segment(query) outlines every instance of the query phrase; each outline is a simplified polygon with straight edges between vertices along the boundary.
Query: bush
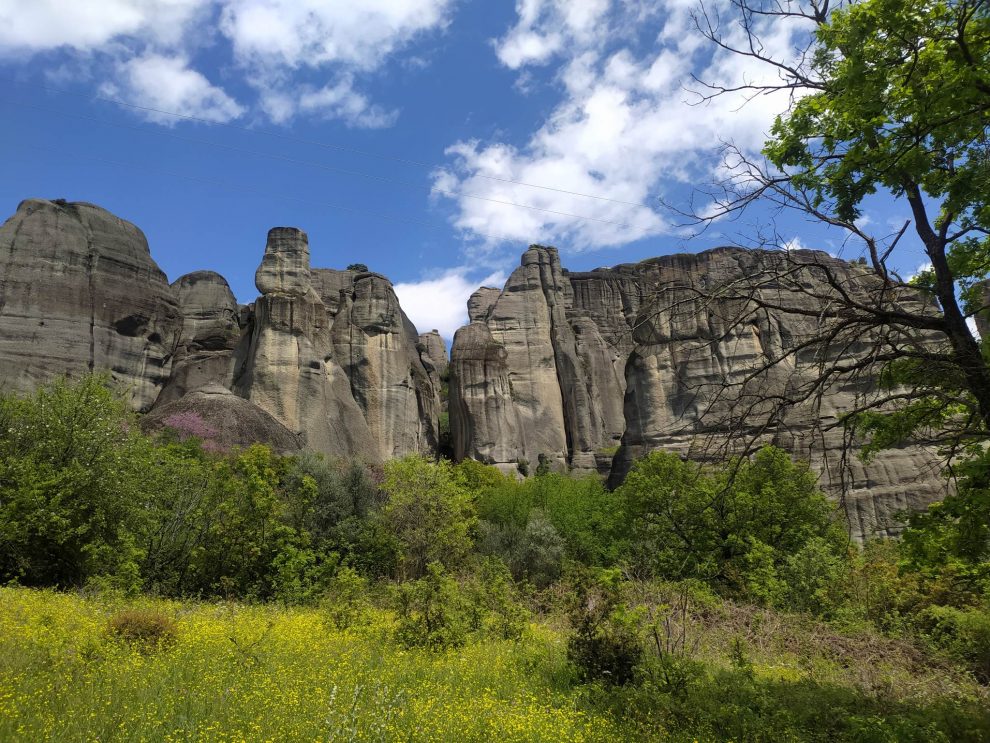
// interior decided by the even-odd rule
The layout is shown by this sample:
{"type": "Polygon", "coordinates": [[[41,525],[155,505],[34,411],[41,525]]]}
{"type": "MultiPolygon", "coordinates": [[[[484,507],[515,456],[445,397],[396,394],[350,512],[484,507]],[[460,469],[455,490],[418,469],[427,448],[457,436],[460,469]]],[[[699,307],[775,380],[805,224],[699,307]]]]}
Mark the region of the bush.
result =
{"type": "Polygon", "coordinates": [[[479,522],[479,537],[477,547],[479,554],[497,557],[506,564],[515,579],[528,581],[538,588],[545,588],[561,576],[565,547],[564,541],[553,526],[541,511],[533,510],[524,528],[514,523],[500,524],[484,521],[479,522]]]}
{"type": "Polygon", "coordinates": [[[966,663],[977,679],[984,683],[990,683],[990,610],[986,607],[970,607],[963,609],[947,606],[936,606],[926,610],[923,619],[931,625],[929,636],[935,644],[966,663]]]}
{"type": "Polygon", "coordinates": [[[145,519],[142,506],[151,487],[151,444],[140,432],[123,398],[110,389],[107,375],[91,375],[74,382],[60,377],[26,397],[0,397],[0,557],[0,583],[16,580],[32,586],[77,587],[96,577],[116,579],[121,590],[139,589],[140,538],[145,519]]]}
{"type": "Polygon", "coordinates": [[[521,603],[519,592],[506,565],[497,558],[487,558],[481,562],[477,572],[469,583],[472,619],[472,629],[479,630],[485,635],[506,640],[521,640],[531,615],[521,603]]]}
{"type": "Polygon", "coordinates": [[[113,636],[147,651],[156,648],[166,647],[174,643],[177,637],[177,625],[173,619],[161,612],[152,609],[130,608],[118,612],[108,621],[108,632],[113,636]]]}
{"type": "Polygon", "coordinates": [[[430,562],[423,578],[398,585],[395,595],[399,621],[395,637],[405,647],[422,647],[439,650],[460,646],[464,644],[470,629],[471,609],[457,582],[445,572],[443,566],[437,562],[430,562]]]}
{"type": "Polygon", "coordinates": [[[320,606],[328,622],[337,629],[346,629],[360,622],[370,608],[368,597],[368,580],[351,568],[346,566],[340,568],[329,582],[323,599],[320,606]]]}
{"type": "Polygon", "coordinates": [[[834,507],[816,487],[816,479],[805,464],[795,464],[784,451],[766,446],[750,458],[731,463],[725,472],[714,473],[666,452],[654,452],[636,464],[619,491],[628,509],[633,541],[631,554],[638,567],[656,575],[675,579],[700,578],[726,591],[772,605],[793,594],[784,582],[788,576],[803,580],[797,559],[788,569],[784,564],[814,541],[816,554],[844,555],[847,538],[837,523],[834,507]]]}
{"type": "Polygon", "coordinates": [[[568,645],[568,657],[576,666],[581,677],[587,681],[601,680],[614,685],[620,685],[631,681],[642,658],[643,650],[636,628],[636,618],[628,608],[623,598],[623,586],[619,572],[613,569],[594,572],[580,571],[572,581],[570,596],[571,605],[568,613],[571,629],[568,645]]]}
{"type": "Polygon", "coordinates": [[[381,512],[382,523],[395,538],[400,548],[400,578],[414,578],[424,575],[427,565],[435,561],[450,569],[463,564],[473,545],[472,535],[476,524],[475,508],[472,497],[459,483],[449,461],[432,462],[418,456],[410,456],[400,460],[392,460],[385,465],[385,477],[382,488],[389,497],[381,512]]]}

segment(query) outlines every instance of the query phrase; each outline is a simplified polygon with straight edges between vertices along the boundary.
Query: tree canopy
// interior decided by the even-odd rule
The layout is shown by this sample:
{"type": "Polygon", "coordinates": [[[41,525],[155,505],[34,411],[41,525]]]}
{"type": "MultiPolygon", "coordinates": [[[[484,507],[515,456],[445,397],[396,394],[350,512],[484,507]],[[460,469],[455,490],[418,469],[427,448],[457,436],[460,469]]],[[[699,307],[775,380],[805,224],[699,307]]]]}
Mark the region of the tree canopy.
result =
{"type": "MultiPolygon", "coordinates": [[[[737,215],[759,201],[844,232],[847,243],[860,248],[869,270],[843,277],[815,257],[793,258],[794,268],[776,267],[774,276],[751,276],[747,286],[714,286],[707,294],[735,297],[782,313],[791,310],[785,298],[771,306],[754,291],[772,285],[779,295],[811,295],[823,305],[818,342],[822,364],[818,384],[807,387],[806,400],[837,379],[865,373],[879,381],[882,392],[849,413],[844,422],[872,439],[874,448],[899,444],[913,436],[945,445],[949,459],[973,441],[984,441],[990,429],[990,372],[985,345],[971,327],[987,313],[987,276],[990,269],[990,128],[990,6],[983,0],[862,0],[858,2],[733,0],[735,26],[705,5],[695,16],[700,31],[719,48],[761,64],[768,76],[731,89],[709,84],[703,95],[789,93],[790,106],[775,120],[760,157],[728,145],[725,150],[726,176],[710,194],[713,204],[691,215],[699,225],[737,215]],[[903,205],[910,219],[889,235],[863,217],[874,198],[886,198],[903,205]],[[908,280],[898,274],[899,249],[909,241],[922,245],[930,266],[908,280]],[[785,23],[807,44],[782,56],[770,52],[781,46],[762,42],[785,23]],[[849,351],[857,338],[872,340],[873,354],[849,351]],[[823,290],[809,290],[807,280],[813,273],[823,290]]],[[[768,367],[793,361],[792,354],[768,360],[768,367]]],[[[770,247],[786,248],[778,236],[770,247]]]]}

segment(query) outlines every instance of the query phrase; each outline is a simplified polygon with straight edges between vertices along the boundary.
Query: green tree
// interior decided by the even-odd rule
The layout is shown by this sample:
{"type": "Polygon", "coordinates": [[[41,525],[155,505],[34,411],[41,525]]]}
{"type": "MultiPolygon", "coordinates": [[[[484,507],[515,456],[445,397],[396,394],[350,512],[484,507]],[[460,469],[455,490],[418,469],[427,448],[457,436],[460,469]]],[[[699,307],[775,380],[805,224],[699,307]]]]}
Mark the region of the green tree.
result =
{"type": "MultiPolygon", "coordinates": [[[[958,453],[960,444],[984,439],[990,429],[990,369],[987,352],[966,322],[987,311],[986,277],[990,266],[990,136],[990,6],[983,0],[861,0],[857,2],[732,0],[734,24],[703,6],[696,17],[701,32],[717,45],[767,73],[762,84],[757,74],[735,89],[710,85],[704,95],[789,93],[790,107],[776,119],[760,159],[729,145],[725,157],[731,174],[716,192],[716,207],[693,215],[706,224],[763,202],[840,231],[869,260],[862,270],[842,275],[826,262],[806,254],[782,257],[770,273],[705,292],[741,299],[760,309],[799,314],[819,313],[820,332],[766,363],[779,371],[816,347],[829,349],[813,382],[784,396],[783,405],[816,399],[835,382],[865,375],[883,380],[878,394],[870,396],[848,417],[878,446],[891,446],[915,436],[951,444],[948,455],[958,453]],[[869,199],[885,198],[912,216],[896,234],[877,235],[862,217],[869,199]],[[909,241],[924,249],[931,267],[907,282],[891,266],[909,241]],[[791,32],[808,43],[797,52],[775,57],[761,38],[791,32]],[[874,351],[865,355],[856,341],[868,341],[874,351]],[[773,298],[755,296],[772,284],[773,298]],[[789,301],[803,294],[805,303],[789,301]]],[[[784,247],[781,239],[773,237],[772,247],[784,247]]]]}
{"type": "Polygon", "coordinates": [[[470,495],[459,483],[452,465],[446,460],[434,462],[415,455],[388,462],[385,467],[385,477],[382,487],[388,498],[380,513],[383,524],[395,537],[400,547],[400,578],[416,578],[423,575],[429,563],[436,562],[448,568],[460,565],[472,549],[474,531],[477,520],[473,501],[470,495]]]}
{"type": "Polygon", "coordinates": [[[673,578],[700,578],[767,603],[776,603],[784,586],[779,574],[789,556],[797,554],[815,539],[829,540],[838,555],[844,550],[845,537],[835,524],[835,509],[817,488],[815,477],[804,464],[794,463],[784,451],[766,446],[750,458],[741,459],[717,474],[666,452],[654,452],[636,464],[619,491],[627,503],[633,542],[632,549],[635,563],[661,576],[673,578]]]}
{"type": "Polygon", "coordinates": [[[17,580],[29,585],[78,586],[95,577],[109,577],[126,589],[139,585],[139,566],[142,556],[140,536],[145,527],[145,506],[151,446],[140,432],[122,397],[112,390],[107,376],[92,375],[73,381],[60,377],[29,396],[0,398],[0,581],[17,580]]]}

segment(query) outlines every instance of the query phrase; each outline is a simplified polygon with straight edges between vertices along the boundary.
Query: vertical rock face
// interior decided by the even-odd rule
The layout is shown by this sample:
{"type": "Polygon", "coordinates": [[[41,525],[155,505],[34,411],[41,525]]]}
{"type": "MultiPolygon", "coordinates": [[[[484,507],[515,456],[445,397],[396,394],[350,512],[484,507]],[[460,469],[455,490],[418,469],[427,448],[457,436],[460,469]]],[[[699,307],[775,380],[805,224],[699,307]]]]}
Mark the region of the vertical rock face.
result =
{"type": "Polygon", "coordinates": [[[189,392],[211,385],[218,385],[228,389],[232,388],[234,373],[234,354],[241,337],[240,308],[225,279],[213,271],[197,271],[181,277],[171,285],[177,298],[182,316],[182,328],[174,355],[171,375],[156,404],[160,406],[178,399],[189,392]]]}
{"type": "Polygon", "coordinates": [[[342,287],[332,329],[334,352],[350,382],[351,394],[362,412],[376,444],[379,458],[386,459],[410,453],[435,453],[438,439],[439,393],[418,351],[419,336],[416,329],[402,310],[391,283],[376,272],[332,272],[349,274],[351,278],[325,279],[328,284],[340,283],[342,287]]]}
{"type": "MultiPolygon", "coordinates": [[[[611,483],[620,483],[635,459],[659,448],[704,457],[706,452],[732,452],[736,440],[775,444],[812,463],[826,491],[842,495],[852,534],[857,538],[894,533],[898,528],[897,513],[919,509],[944,496],[945,484],[937,475],[937,452],[915,445],[882,452],[867,466],[853,455],[845,457],[841,416],[861,405],[875,389],[872,379],[837,379],[821,396],[781,408],[769,400],[790,396],[798,399],[820,376],[821,354],[839,350],[811,347],[795,352],[798,344],[819,334],[821,305],[806,294],[784,290],[769,281],[756,294],[766,304],[789,308],[775,313],[735,295],[713,301],[693,291],[706,283],[720,286],[743,277],[791,273],[792,280],[822,295],[820,265],[826,266],[838,285],[853,293],[869,291],[868,272],[858,266],[812,251],[788,255],[722,248],[697,255],[672,256],[663,260],[662,285],[657,301],[637,316],[632,333],[636,345],[626,365],[625,432],[612,468],[611,483]],[[783,358],[786,363],[768,364],[770,360],[783,358]]],[[[833,341],[847,360],[865,359],[876,349],[876,338],[838,338],[833,341]]],[[[922,296],[901,298],[905,303],[922,303],[922,296]]]]}
{"type": "Polygon", "coordinates": [[[421,358],[431,366],[438,377],[445,377],[448,371],[449,363],[446,346],[438,330],[434,329],[429,332],[420,334],[419,339],[421,358]]]}
{"type": "Polygon", "coordinates": [[[129,391],[135,409],[146,410],[154,403],[169,376],[173,351],[182,323],[175,293],[150,255],[146,239],[137,227],[91,204],[34,199],[21,202],[16,213],[0,229],[0,390],[27,391],[61,373],[77,375],[93,370],[106,370],[129,391]]]}
{"type": "Polygon", "coordinates": [[[250,337],[240,373],[235,382],[235,391],[271,415],[290,430],[301,435],[306,447],[329,453],[351,455],[373,460],[378,458],[378,448],[361,412],[350,393],[349,380],[333,357],[333,343],[330,331],[331,318],[311,283],[308,238],[303,231],[291,228],[274,228],[269,233],[264,258],[256,273],[256,285],[263,295],[256,300],[250,326],[250,337]]]}
{"type": "MultiPolygon", "coordinates": [[[[559,466],[611,472],[611,484],[620,484],[634,459],[658,448],[699,455],[730,452],[746,438],[777,444],[810,461],[822,475],[823,486],[835,493],[843,492],[853,534],[858,538],[895,529],[895,512],[922,507],[943,494],[943,484],[932,472],[933,453],[915,445],[883,454],[870,464],[842,461],[842,428],[829,426],[857,404],[864,381],[833,386],[818,406],[795,405],[762,431],[757,422],[778,413],[759,401],[765,391],[794,389],[817,372],[815,353],[797,354],[792,364],[772,365],[763,375],[753,373],[817,330],[816,317],[754,310],[744,300],[701,301],[697,289],[757,274],[774,255],[738,249],[718,249],[697,255],[678,255],[574,275],[561,270],[556,250],[533,246],[497,298],[488,290],[474,294],[469,303],[470,324],[456,333],[451,355],[451,423],[455,455],[494,463],[507,470],[544,455],[559,466]]],[[[856,287],[858,268],[821,254],[809,254],[856,287]]],[[[845,351],[867,354],[873,346],[871,339],[858,339],[845,351]]]]}
{"type": "MultiPolygon", "coordinates": [[[[506,470],[537,463],[541,457],[559,470],[568,467],[589,471],[607,467],[609,459],[603,452],[618,444],[623,429],[621,397],[623,384],[618,361],[621,351],[612,349],[588,310],[577,301],[570,277],[561,269],[557,250],[535,245],[524,253],[519,267],[511,274],[502,292],[485,288],[473,295],[467,304],[472,323],[456,334],[451,354],[451,424],[456,456],[471,456],[497,465],[506,470]]],[[[598,306],[602,316],[610,311],[598,306]]],[[[586,300],[586,290],[578,298],[586,300]]]]}
{"type": "Polygon", "coordinates": [[[217,438],[224,446],[250,443],[252,435],[285,451],[305,446],[331,455],[377,461],[410,453],[436,453],[440,411],[439,372],[445,358],[429,335],[432,357],[421,357],[418,333],[401,309],[390,281],[372,272],[311,269],[307,234],[295,228],[271,229],[255,282],[261,295],[251,306],[239,306],[223,276],[207,270],[184,275],[171,285],[151,258],[145,236],[134,226],[93,205],[29,200],[0,229],[0,391],[28,391],[61,373],[77,374],[107,369],[131,394],[135,410],[156,409],[149,426],[177,415],[216,418],[204,424],[223,427],[217,438]]]}

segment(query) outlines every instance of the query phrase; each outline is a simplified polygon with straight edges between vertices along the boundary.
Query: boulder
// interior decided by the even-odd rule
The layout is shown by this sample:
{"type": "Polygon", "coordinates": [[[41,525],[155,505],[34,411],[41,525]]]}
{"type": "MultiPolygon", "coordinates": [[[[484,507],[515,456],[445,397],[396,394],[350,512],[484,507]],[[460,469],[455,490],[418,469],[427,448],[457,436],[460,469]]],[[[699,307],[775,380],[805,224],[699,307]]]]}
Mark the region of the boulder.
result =
{"type": "Polygon", "coordinates": [[[195,435],[202,439],[208,449],[227,451],[257,443],[265,444],[277,452],[287,454],[298,452],[302,448],[300,438],[259,407],[218,384],[208,384],[188,392],[178,399],[157,406],[141,419],[142,430],[149,433],[169,428],[180,437],[195,435]]]}

